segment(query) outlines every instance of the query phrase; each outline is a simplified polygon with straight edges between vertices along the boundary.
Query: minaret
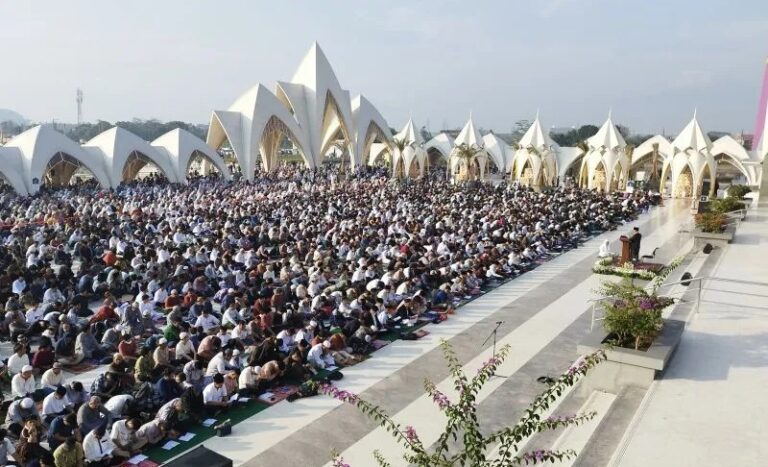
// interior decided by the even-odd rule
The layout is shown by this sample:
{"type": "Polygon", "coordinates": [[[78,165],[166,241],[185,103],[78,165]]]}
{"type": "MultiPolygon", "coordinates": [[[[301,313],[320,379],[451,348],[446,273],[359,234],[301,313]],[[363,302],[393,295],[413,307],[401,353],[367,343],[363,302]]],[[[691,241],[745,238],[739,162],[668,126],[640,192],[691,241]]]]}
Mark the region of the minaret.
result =
{"type": "Polygon", "coordinates": [[[758,148],[758,144],[763,136],[763,131],[765,127],[766,115],[766,109],[768,105],[768,57],[766,60],[759,104],[754,135],[752,141],[752,148],[754,149],[758,148]]]}

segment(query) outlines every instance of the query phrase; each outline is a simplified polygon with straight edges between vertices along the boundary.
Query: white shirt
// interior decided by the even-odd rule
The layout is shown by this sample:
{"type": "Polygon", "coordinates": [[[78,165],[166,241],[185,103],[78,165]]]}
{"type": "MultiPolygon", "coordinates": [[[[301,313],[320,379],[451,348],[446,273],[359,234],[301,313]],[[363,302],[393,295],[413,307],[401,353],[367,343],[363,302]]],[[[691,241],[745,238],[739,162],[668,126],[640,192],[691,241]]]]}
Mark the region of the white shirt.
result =
{"type": "Polygon", "coordinates": [[[12,395],[15,397],[25,397],[29,394],[34,393],[36,384],[35,385],[35,380],[32,376],[28,379],[24,379],[21,374],[17,374],[12,378],[11,385],[12,395]]]}
{"type": "Polygon", "coordinates": [[[307,361],[314,367],[319,369],[323,369],[329,366],[333,366],[335,362],[333,358],[330,354],[323,354],[323,345],[324,344],[320,343],[313,346],[309,351],[307,357],[307,361]]]}
{"type": "Polygon", "coordinates": [[[217,327],[219,324],[219,320],[214,316],[210,314],[207,317],[201,314],[196,320],[194,326],[198,327],[202,326],[204,331],[207,333],[210,329],[217,327]]]}
{"type": "Polygon", "coordinates": [[[135,431],[131,432],[126,425],[128,420],[118,420],[113,424],[110,435],[111,440],[123,446],[127,446],[133,443],[136,439],[135,431]]]}
{"type": "Polygon", "coordinates": [[[244,389],[255,386],[258,380],[258,373],[261,367],[246,367],[241,373],[238,380],[238,385],[239,389],[244,389]]]}
{"type": "Polygon", "coordinates": [[[187,338],[186,343],[184,340],[180,340],[177,344],[175,348],[175,355],[177,359],[183,357],[191,360],[194,359],[195,353],[195,349],[193,344],[191,340],[187,338]]]}
{"type": "Polygon", "coordinates": [[[226,401],[227,399],[227,393],[223,384],[220,388],[215,388],[215,383],[211,382],[204,389],[202,394],[203,396],[204,403],[226,401]]]}
{"type": "Polygon", "coordinates": [[[42,410],[42,415],[53,415],[58,414],[64,411],[67,407],[71,405],[66,395],[65,395],[60,399],[56,397],[56,393],[54,392],[45,397],[43,401],[42,410]]]}
{"type": "Polygon", "coordinates": [[[226,371],[226,361],[222,352],[218,352],[209,362],[206,371],[206,376],[213,376],[218,373],[224,374],[226,371]]]}
{"type": "Polygon", "coordinates": [[[282,330],[276,335],[277,339],[282,339],[282,344],[280,348],[280,352],[288,353],[292,350],[295,345],[294,336],[289,334],[287,330],[282,330]]]}
{"type": "Polygon", "coordinates": [[[24,279],[20,277],[13,282],[12,287],[12,292],[15,294],[21,295],[23,291],[27,288],[27,285],[24,279]]]}
{"type": "Polygon", "coordinates": [[[50,388],[54,389],[60,385],[64,385],[64,371],[62,370],[57,374],[51,369],[47,369],[43,374],[41,378],[41,388],[50,388]]]}
{"type": "Polygon", "coordinates": [[[16,374],[20,373],[23,367],[30,364],[28,355],[25,353],[20,356],[14,352],[9,358],[7,364],[9,370],[11,374],[16,374]]]}
{"type": "Polygon", "coordinates": [[[92,431],[84,437],[83,443],[84,457],[86,461],[97,461],[112,455],[112,453],[115,447],[110,438],[104,435],[101,439],[98,439],[93,431],[92,431]]]}
{"type": "Polygon", "coordinates": [[[109,400],[104,403],[104,407],[111,412],[114,417],[118,418],[122,417],[126,405],[129,401],[133,400],[133,396],[125,394],[110,396],[109,400]]]}

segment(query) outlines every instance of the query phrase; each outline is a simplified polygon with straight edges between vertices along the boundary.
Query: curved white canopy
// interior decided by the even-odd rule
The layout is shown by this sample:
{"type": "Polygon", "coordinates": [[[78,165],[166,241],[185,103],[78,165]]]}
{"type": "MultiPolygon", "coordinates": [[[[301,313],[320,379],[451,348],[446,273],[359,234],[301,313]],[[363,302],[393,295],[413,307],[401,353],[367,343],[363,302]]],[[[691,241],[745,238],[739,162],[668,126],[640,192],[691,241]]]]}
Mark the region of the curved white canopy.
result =
{"type": "Polygon", "coordinates": [[[5,148],[17,148],[21,158],[24,182],[29,193],[35,194],[39,189],[49,163],[54,156],[61,154],[68,156],[89,170],[102,187],[107,187],[111,186],[109,178],[105,170],[104,159],[98,156],[89,153],[76,143],[57,131],[51,125],[38,125],[18,135],[6,144],[5,148]]]}
{"type": "Polygon", "coordinates": [[[308,167],[318,167],[336,143],[339,132],[345,141],[344,145],[353,166],[364,162],[366,155],[362,153],[372,145],[371,133],[376,132],[385,143],[392,141],[388,125],[376,108],[361,95],[351,100],[349,91],[342,89],[330,64],[319,45],[315,42],[304,57],[290,81],[277,81],[274,94],[259,84],[243,95],[226,111],[216,111],[212,113],[207,141],[216,150],[225,140],[229,140],[247,179],[252,180],[257,158],[261,155],[263,165],[268,171],[275,167],[277,150],[282,138],[277,135],[286,134],[299,149],[308,167]]]}
{"type": "Polygon", "coordinates": [[[207,160],[214,165],[225,180],[231,178],[231,174],[229,170],[221,157],[199,138],[185,130],[178,128],[166,133],[155,139],[151,144],[157,151],[164,152],[171,162],[176,175],[179,180],[185,179],[191,163],[195,154],[200,154],[207,160]]]}
{"type": "Polygon", "coordinates": [[[143,156],[158,167],[170,182],[179,182],[178,175],[166,153],[159,151],[150,144],[124,128],[115,126],[99,134],[82,146],[84,150],[106,162],[106,166],[112,186],[118,186],[123,180],[123,174],[130,157],[135,154],[143,156]]]}

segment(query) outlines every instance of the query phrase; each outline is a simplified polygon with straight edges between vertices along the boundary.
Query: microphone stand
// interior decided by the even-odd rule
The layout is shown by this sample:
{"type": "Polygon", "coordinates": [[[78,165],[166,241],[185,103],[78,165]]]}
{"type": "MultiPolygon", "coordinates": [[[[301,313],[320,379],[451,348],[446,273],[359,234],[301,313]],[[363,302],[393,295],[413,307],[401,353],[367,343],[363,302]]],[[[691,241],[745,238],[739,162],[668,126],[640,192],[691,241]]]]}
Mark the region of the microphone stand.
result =
{"type": "Polygon", "coordinates": [[[505,321],[497,321],[495,327],[485,340],[481,345],[481,348],[487,343],[489,339],[493,338],[493,346],[492,355],[495,359],[496,354],[495,350],[496,348],[497,332],[499,328],[504,322],[505,321]]]}

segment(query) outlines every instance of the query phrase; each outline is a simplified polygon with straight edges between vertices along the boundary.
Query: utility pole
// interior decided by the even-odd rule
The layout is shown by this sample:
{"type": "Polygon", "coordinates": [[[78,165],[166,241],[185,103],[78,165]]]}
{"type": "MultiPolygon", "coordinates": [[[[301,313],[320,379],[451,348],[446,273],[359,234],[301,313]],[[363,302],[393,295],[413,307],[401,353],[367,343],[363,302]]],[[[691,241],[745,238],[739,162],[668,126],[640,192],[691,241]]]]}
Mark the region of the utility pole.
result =
{"type": "Polygon", "coordinates": [[[83,92],[82,90],[78,88],[76,92],[77,112],[77,124],[79,125],[83,123],[82,107],[83,97],[83,92]]]}

